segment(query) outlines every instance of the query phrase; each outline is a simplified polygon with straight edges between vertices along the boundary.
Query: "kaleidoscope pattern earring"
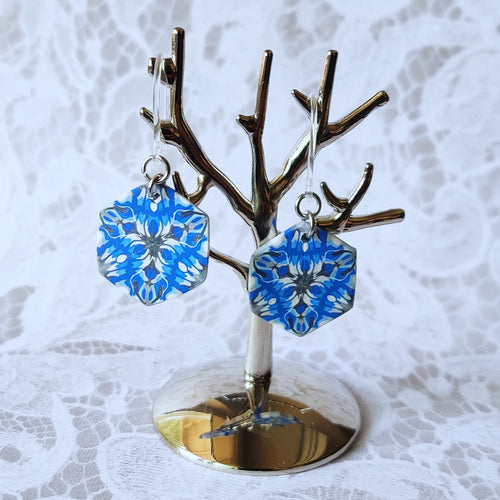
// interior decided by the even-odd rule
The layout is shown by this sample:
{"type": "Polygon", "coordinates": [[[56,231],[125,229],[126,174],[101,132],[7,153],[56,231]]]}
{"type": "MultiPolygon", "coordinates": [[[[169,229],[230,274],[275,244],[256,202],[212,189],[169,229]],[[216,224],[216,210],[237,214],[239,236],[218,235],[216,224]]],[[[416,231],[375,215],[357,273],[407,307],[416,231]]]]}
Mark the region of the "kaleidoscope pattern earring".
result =
{"type": "Polygon", "coordinates": [[[308,178],[306,182],[306,191],[297,199],[296,210],[302,221],[274,237],[255,251],[250,262],[248,288],[252,312],[267,321],[274,323],[299,336],[304,336],[351,309],[354,301],[356,274],[356,250],[333,234],[317,226],[315,218],[320,213],[321,201],[317,194],[312,191],[312,167],[314,159],[316,134],[316,101],[311,97],[311,135],[308,156],[308,178]],[[314,201],[316,205],[314,210],[303,211],[300,204],[307,199],[314,201]]]}
{"type": "MultiPolygon", "coordinates": [[[[170,166],[167,160],[159,154],[159,126],[155,126],[153,154],[144,161],[141,169],[148,183],[134,189],[101,211],[97,245],[98,269],[103,276],[115,285],[125,287],[131,295],[147,306],[164,302],[167,298],[185,293],[201,284],[206,279],[209,254],[209,219],[205,213],[165,184],[170,174],[170,166]],[[163,167],[165,172],[149,175],[146,168],[153,163],[163,167]]],[[[160,124],[159,111],[159,75],[162,59],[159,55],[156,60],[154,79],[153,106],[156,124],[160,124]]]]}
{"type": "Polygon", "coordinates": [[[354,301],[356,273],[356,250],[335,236],[318,227],[311,228],[310,223],[304,220],[283,232],[259,248],[254,254],[250,263],[249,292],[252,312],[267,321],[274,323],[299,336],[304,336],[351,309],[354,301]]]}

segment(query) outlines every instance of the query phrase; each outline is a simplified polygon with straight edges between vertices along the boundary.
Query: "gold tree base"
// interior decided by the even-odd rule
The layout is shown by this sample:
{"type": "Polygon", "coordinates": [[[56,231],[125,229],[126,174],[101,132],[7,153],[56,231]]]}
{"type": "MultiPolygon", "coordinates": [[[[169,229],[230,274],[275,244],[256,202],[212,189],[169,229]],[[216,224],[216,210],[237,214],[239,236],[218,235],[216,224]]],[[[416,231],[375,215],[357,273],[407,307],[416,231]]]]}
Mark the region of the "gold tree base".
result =
{"type": "Polygon", "coordinates": [[[343,454],[353,442],[360,428],[360,411],[355,399],[345,386],[335,379],[300,365],[281,361],[278,372],[273,374],[267,410],[253,418],[249,411],[248,398],[242,390],[243,382],[234,381],[235,374],[241,373],[242,362],[234,361],[209,365],[180,377],[165,386],[158,395],[153,407],[154,419],[158,429],[173,449],[181,455],[208,467],[225,471],[264,474],[279,474],[303,471],[323,464],[343,454]],[[282,424],[269,424],[265,418],[269,416],[281,415],[282,424]],[[207,433],[216,431],[217,437],[207,437],[207,433]],[[206,397],[209,391],[213,397],[206,397]]]}

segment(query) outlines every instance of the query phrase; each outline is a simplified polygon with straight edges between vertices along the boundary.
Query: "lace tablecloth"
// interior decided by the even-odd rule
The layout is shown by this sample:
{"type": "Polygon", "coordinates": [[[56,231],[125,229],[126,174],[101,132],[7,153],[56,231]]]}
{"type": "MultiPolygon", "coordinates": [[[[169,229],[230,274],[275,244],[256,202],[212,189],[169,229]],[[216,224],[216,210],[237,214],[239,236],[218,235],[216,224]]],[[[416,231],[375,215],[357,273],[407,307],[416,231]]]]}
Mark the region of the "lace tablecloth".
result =
{"type": "MultiPolygon", "coordinates": [[[[496,0],[291,1],[257,2],[147,1],[26,2],[8,0],[0,8],[1,167],[0,310],[0,489],[4,499],[60,498],[127,499],[177,498],[360,499],[499,498],[500,434],[500,162],[499,118],[500,114],[500,8],[496,0]],[[344,239],[358,249],[358,285],[354,310],[302,340],[275,329],[275,356],[313,366],[343,380],[359,398],[365,426],[353,449],[338,461],[305,473],[272,477],[223,474],[188,462],[171,452],[154,429],[150,408],[156,392],[177,369],[244,354],[248,324],[248,299],[232,271],[212,263],[206,283],[183,297],[147,309],[96,273],[95,240],[99,209],[143,181],[138,168],[151,149],[151,131],[137,114],[141,106],[151,107],[151,81],[146,72],[147,59],[161,50],[169,55],[171,30],[177,25],[186,28],[185,113],[210,158],[248,194],[251,157],[247,138],[233,117],[253,112],[261,53],[270,47],[275,52],[264,141],[269,175],[275,176],[292,146],[307,126],[307,118],[288,93],[295,87],[307,93],[317,89],[327,49],[340,51],[330,119],[342,117],[381,89],[388,91],[392,101],[318,156],[314,182],[326,180],[338,195],[348,195],[368,160],[376,165],[374,181],[357,214],[403,206],[408,214],[404,224],[346,234],[344,239]]],[[[212,242],[218,249],[247,261],[253,247],[249,231],[214,188],[202,205],[212,219],[212,242]]],[[[295,223],[294,200],[303,188],[301,180],[280,207],[280,229],[295,223]]],[[[166,146],[165,153],[192,190],[195,179],[179,155],[166,146]]]]}

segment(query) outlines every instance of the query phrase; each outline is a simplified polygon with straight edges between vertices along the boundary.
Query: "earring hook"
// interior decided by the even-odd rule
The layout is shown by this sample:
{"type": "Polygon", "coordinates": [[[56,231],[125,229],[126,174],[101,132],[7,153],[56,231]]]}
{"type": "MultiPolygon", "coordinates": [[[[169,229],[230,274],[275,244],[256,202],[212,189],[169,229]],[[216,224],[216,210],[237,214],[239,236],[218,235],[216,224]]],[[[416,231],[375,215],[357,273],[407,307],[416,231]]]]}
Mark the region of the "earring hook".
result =
{"type": "Polygon", "coordinates": [[[153,155],[155,157],[159,157],[161,150],[161,109],[164,109],[164,99],[162,99],[163,92],[161,86],[161,70],[163,65],[164,59],[163,55],[161,53],[156,57],[153,76],[153,155]]]}
{"type": "Polygon", "coordinates": [[[314,163],[316,152],[317,130],[318,130],[317,117],[317,97],[311,93],[310,98],[310,133],[307,160],[306,188],[305,193],[308,198],[313,198],[313,185],[314,163]]]}
{"type": "Polygon", "coordinates": [[[307,156],[306,185],[305,192],[298,197],[295,208],[298,215],[304,220],[308,221],[310,228],[310,235],[315,227],[316,221],[315,217],[318,215],[321,209],[321,201],[318,195],[313,190],[313,178],[314,162],[316,151],[318,125],[317,120],[317,97],[311,94],[309,99],[310,103],[310,117],[309,144],[307,156]],[[303,211],[300,204],[306,199],[315,204],[315,209],[303,211]]]}
{"type": "Polygon", "coordinates": [[[164,61],[163,55],[159,53],[155,60],[153,76],[153,105],[152,109],[153,117],[153,137],[152,154],[146,158],[141,167],[141,171],[148,182],[148,187],[147,189],[149,198],[154,201],[158,200],[159,194],[156,188],[158,185],[166,182],[170,174],[170,166],[165,157],[161,155],[161,150],[162,146],[161,141],[161,112],[166,109],[166,93],[161,86],[161,73],[164,61]],[[163,167],[164,172],[150,175],[147,170],[149,164],[163,167]]]}

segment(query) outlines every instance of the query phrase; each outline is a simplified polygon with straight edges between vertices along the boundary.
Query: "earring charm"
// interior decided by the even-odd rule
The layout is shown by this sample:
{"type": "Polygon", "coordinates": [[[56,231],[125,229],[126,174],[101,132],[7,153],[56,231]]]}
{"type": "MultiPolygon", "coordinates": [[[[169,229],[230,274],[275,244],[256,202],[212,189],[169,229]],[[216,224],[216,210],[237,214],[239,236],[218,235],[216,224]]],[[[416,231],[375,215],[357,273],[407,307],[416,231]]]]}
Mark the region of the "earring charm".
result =
{"type": "Polygon", "coordinates": [[[159,69],[162,63],[160,55],[156,60],[155,71],[155,82],[153,100],[156,120],[153,153],[144,162],[141,169],[148,183],[140,186],[120,198],[100,213],[100,224],[98,232],[97,251],[98,268],[101,274],[113,284],[126,287],[129,293],[146,305],[156,304],[174,296],[185,293],[199,285],[206,279],[209,256],[209,218],[204,212],[174,190],[166,185],[170,172],[170,166],[167,160],[159,154],[159,78],[159,69]],[[151,176],[146,169],[152,162],[164,167],[164,172],[151,176]]]}
{"type": "Polygon", "coordinates": [[[261,246],[254,252],[250,263],[248,289],[252,312],[267,321],[274,323],[299,336],[303,336],[322,326],[352,308],[354,300],[356,276],[356,250],[332,234],[316,225],[316,217],[321,209],[321,201],[318,195],[312,191],[312,179],[317,129],[316,112],[316,99],[311,96],[311,110],[310,145],[308,153],[308,168],[305,192],[298,197],[296,204],[296,211],[302,221],[276,236],[261,246]],[[301,207],[302,202],[308,199],[316,203],[315,209],[304,211],[301,207]]]}

